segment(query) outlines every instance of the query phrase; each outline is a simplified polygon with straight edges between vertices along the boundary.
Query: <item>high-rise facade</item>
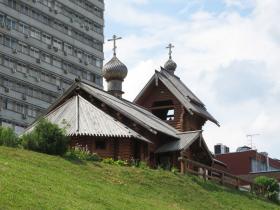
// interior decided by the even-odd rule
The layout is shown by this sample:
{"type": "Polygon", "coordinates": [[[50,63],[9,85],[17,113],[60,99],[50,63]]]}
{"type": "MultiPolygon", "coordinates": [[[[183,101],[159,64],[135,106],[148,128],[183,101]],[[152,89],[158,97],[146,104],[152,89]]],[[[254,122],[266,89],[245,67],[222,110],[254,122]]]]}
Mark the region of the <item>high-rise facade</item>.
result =
{"type": "Polygon", "coordinates": [[[104,22],[104,4],[103,0],[0,0],[0,121],[1,125],[13,127],[18,134],[37,117],[47,109],[71,84],[75,78],[79,78],[101,88],[103,87],[101,71],[103,59],[103,46],[104,38],[103,34],[104,22]]]}

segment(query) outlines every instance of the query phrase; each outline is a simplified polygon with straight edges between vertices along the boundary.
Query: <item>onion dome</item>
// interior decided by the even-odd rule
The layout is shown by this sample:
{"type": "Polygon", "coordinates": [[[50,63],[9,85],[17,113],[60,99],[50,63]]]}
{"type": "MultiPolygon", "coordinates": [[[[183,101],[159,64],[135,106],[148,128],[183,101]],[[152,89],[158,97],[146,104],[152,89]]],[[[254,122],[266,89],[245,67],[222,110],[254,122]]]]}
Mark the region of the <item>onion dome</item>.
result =
{"type": "Polygon", "coordinates": [[[103,76],[107,81],[114,80],[119,80],[123,81],[126,78],[128,71],[127,67],[115,56],[113,56],[113,57],[109,62],[105,64],[102,70],[103,76]]]}
{"type": "Polygon", "coordinates": [[[169,58],[169,59],[164,65],[164,67],[166,70],[174,72],[176,70],[177,66],[177,64],[171,59],[173,58],[169,58]]]}

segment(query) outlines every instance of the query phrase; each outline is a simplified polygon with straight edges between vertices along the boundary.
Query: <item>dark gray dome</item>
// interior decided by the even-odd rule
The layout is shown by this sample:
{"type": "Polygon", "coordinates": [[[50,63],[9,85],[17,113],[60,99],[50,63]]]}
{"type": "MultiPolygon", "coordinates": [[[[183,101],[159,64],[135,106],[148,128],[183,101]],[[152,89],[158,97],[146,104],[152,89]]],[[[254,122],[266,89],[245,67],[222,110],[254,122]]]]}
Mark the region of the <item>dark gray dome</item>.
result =
{"type": "Polygon", "coordinates": [[[164,68],[169,71],[175,71],[177,67],[177,65],[170,57],[169,60],[164,64],[164,68]]]}
{"type": "Polygon", "coordinates": [[[109,62],[105,64],[102,70],[103,76],[107,81],[112,80],[125,80],[123,79],[127,76],[128,70],[127,68],[115,55],[109,62]]]}

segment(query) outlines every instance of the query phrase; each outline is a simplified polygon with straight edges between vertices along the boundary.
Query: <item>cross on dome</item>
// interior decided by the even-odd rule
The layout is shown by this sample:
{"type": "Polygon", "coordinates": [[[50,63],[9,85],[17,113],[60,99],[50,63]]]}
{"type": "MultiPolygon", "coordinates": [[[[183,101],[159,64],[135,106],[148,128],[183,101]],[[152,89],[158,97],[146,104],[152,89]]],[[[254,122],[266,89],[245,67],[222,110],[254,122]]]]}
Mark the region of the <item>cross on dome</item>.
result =
{"type": "Polygon", "coordinates": [[[122,88],[122,84],[127,75],[128,71],[128,70],[125,64],[124,64],[117,58],[116,53],[117,46],[116,45],[116,41],[122,39],[122,37],[118,37],[115,35],[113,35],[112,39],[107,40],[113,42],[113,51],[114,55],[112,59],[103,66],[102,71],[103,77],[105,78],[108,83],[108,92],[117,97],[121,98],[123,93],[122,88]]]}
{"type": "Polygon", "coordinates": [[[122,37],[118,37],[115,35],[113,35],[112,39],[108,39],[108,41],[113,41],[113,50],[114,56],[116,56],[116,52],[117,46],[116,45],[116,41],[122,39],[122,37]]]}
{"type": "Polygon", "coordinates": [[[169,58],[172,59],[172,48],[175,48],[175,46],[170,43],[166,48],[169,49],[169,58]]]}
{"type": "Polygon", "coordinates": [[[166,69],[169,73],[174,74],[175,69],[176,71],[177,65],[172,59],[172,48],[175,48],[175,46],[170,43],[166,48],[169,49],[169,57],[168,61],[164,64],[164,69],[166,69]]]}

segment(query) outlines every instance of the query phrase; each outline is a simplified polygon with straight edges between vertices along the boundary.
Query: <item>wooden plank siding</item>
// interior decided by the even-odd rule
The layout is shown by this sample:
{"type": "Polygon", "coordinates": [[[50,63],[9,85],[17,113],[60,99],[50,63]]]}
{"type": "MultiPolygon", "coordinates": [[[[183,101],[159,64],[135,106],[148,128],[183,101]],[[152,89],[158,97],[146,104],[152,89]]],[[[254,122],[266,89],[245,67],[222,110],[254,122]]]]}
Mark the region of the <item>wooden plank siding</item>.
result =
{"type": "Polygon", "coordinates": [[[136,139],[109,138],[95,137],[86,136],[82,137],[72,137],[71,140],[71,147],[78,145],[84,148],[88,148],[90,152],[98,154],[101,158],[109,158],[125,160],[131,161],[130,160],[135,158],[134,153],[133,146],[136,141],[138,141],[140,146],[140,160],[144,161],[148,158],[146,154],[144,152],[144,148],[148,146],[147,145],[148,143],[137,140],[136,139]],[[105,149],[97,149],[96,146],[96,141],[102,141],[106,143],[106,145],[105,149]]]}

